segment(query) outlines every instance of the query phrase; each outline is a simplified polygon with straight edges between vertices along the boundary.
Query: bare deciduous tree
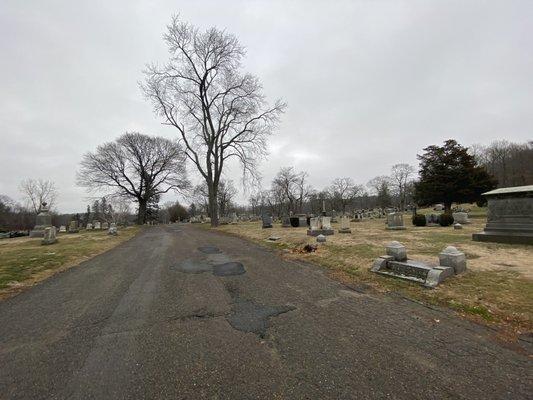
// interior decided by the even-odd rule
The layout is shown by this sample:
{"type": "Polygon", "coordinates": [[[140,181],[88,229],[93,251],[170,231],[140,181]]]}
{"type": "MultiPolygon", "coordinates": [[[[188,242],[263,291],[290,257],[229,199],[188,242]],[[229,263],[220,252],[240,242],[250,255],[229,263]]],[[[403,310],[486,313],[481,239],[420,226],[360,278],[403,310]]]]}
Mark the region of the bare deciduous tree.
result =
{"type": "Polygon", "coordinates": [[[164,39],[172,56],[164,66],[150,65],[145,72],[147,80],[141,86],[148,99],[152,101],[156,113],[163,118],[164,123],[177,129],[185,145],[187,157],[196,167],[208,186],[209,210],[212,226],[218,225],[217,195],[222,172],[230,159],[237,159],[243,167],[243,177],[257,177],[257,162],[266,152],[266,140],[272,131],[286,105],[279,100],[268,107],[258,78],[250,74],[240,73],[241,61],[245,54],[245,50],[234,36],[216,28],[211,28],[202,33],[193,26],[180,21],[176,15],[169,24],[164,39]]]}
{"type": "Polygon", "coordinates": [[[399,201],[399,207],[402,212],[405,209],[406,195],[406,190],[412,178],[416,171],[414,167],[408,164],[404,163],[392,165],[391,172],[391,182],[393,187],[396,191],[399,201]]]}
{"type": "Polygon", "coordinates": [[[279,212],[281,212],[284,207],[286,212],[293,213],[301,211],[303,203],[307,196],[309,191],[309,187],[306,182],[308,176],[308,172],[296,172],[293,167],[287,167],[279,169],[280,170],[273,180],[271,189],[272,197],[275,201],[279,202],[280,206],[279,212]]]}
{"type": "Polygon", "coordinates": [[[111,195],[130,199],[138,204],[137,223],[142,224],[146,222],[147,207],[150,201],[169,191],[182,191],[188,187],[185,165],[185,154],[181,146],[176,142],[160,137],[153,137],[138,133],[126,133],[113,142],[109,142],[99,146],[94,153],[89,152],[84,155],[77,176],[78,185],[85,187],[90,191],[99,190],[112,191],[111,195]]]}
{"type": "Polygon", "coordinates": [[[356,185],[351,178],[337,178],[333,180],[333,181],[329,189],[330,196],[333,202],[341,206],[343,216],[346,211],[346,206],[353,202],[356,197],[360,195],[364,191],[362,185],[356,185]]]}
{"type": "Polygon", "coordinates": [[[58,193],[55,183],[49,180],[37,179],[39,180],[31,179],[26,179],[21,182],[19,189],[24,196],[28,204],[28,208],[32,208],[33,212],[38,213],[43,203],[47,203],[50,210],[54,206],[57,199],[58,193]]]}

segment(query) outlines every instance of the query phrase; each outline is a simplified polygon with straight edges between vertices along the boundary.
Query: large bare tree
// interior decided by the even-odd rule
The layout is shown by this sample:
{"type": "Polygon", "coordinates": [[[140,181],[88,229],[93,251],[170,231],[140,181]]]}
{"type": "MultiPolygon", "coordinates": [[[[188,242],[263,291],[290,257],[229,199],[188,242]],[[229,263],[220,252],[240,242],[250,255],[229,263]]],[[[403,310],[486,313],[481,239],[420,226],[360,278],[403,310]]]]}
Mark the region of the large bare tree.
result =
{"type": "Polygon", "coordinates": [[[185,159],[185,154],[180,144],[175,141],[160,137],[154,137],[134,132],[124,134],[113,142],[105,143],[97,147],[95,153],[89,152],[84,155],[77,176],[77,181],[80,186],[86,187],[88,191],[101,190],[107,191],[111,196],[123,197],[132,200],[138,204],[137,223],[142,224],[146,222],[147,207],[150,202],[165,193],[172,191],[180,192],[188,188],[189,184],[186,178],[185,159]]]}
{"type": "Polygon", "coordinates": [[[392,165],[391,172],[391,181],[392,185],[395,190],[398,197],[399,203],[399,207],[402,212],[404,211],[406,203],[406,195],[408,186],[414,176],[416,169],[412,166],[408,164],[404,163],[392,165]]]}
{"type": "Polygon", "coordinates": [[[355,200],[356,197],[362,194],[364,190],[361,185],[356,185],[351,178],[344,177],[346,178],[338,178],[334,179],[328,191],[333,202],[341,207],[342,213],[344,215],[346,211],[346,207],[355,200]]]}
{"type": "Polygon", "coordinates": [[[38,213],[43,203],[47,203],[49,209],[51,209],[55,204],[58,195],[58,191],[54,182],[49,180],[37,179],[25,179],[20,184],[19,189],[24,196],[29,207],[34,213],[38,213]]]}
{"type": "Polygon", "coordinates": [[[164,37],[171,55],[166,65],[151,65],[147,67],[145,83],[141,85],[146,96],[153,103],[155,111],[163,119],[164,123],[177,129],[185,146],[188,159],[193,162],[208,186],[209,210],[212,226],[218,225],[217,197],[220,180],[225,167],[230,159],[238,159],[243,169],[243,177],[257,177],[257,163],[266,153],[266,142],[286,105],[278,99],[271,107],[267,104],[258,78],[250,74],[241,72],[241,62],[246,52],[235,36],[216,28],[211,28],[201,32],[196,27],[181,21],[176,15],[172,20],[164,37]]]}

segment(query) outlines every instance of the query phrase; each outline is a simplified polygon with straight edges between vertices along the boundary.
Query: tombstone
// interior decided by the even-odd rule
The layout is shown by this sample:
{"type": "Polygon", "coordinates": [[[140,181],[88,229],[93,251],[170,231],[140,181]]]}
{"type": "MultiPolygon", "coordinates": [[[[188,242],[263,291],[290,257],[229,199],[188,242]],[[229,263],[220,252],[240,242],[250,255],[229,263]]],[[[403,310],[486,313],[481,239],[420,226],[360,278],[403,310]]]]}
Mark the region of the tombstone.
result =
{"type": "Polygon", "coordinates": [[[322,235],[326,236],[328,235],[332,235],[335,233],[331,227],[331,221],[330,217],[321,216],[319,217],[315,217],[310,219],[310,226],[307,232],[307,236],[315,236],[322,235]]]}
{"type": "Polygon", "coordinates": [[[307,225],[307,216],[305,215],[299,215],[298,218],[298,226],[301,227],[306,227],[307,225]]]}
{"type": "Polygon", "coordinates": [[[300,226],[299,217],[293,216],[289,217],[288,216],[290,226],[293,227],[298,227],[300,226]]]}
{"type": "Polygon", "coordinates": [[[443,211],[444,209],[444,205],[442,204],[436,204],[434,208],[435,211],[443,211]]]}
{"type": "Polygon", "coordinates": [[[108,230],[109,228],[109,223],[107,222],[103,222],[101,225],[101,229],[104,230],[108,230]]]}
{"type": "Polygon", "coordinates": [[[339,233],[351,233],[350,224],[350,219],[346,216],[342,216],[340,222],[340,226],[339,233]]]}
{"type": "Polygon", "coordinates": [[[290,217],[286,216],[283,216],[282,219],[282,227],[286,228],[290,228],[292,226],[290,217]]]}
{"type": "Polygon", "coordinates": [[[427,214],[425,215],[426,221],[426,226],[435,226],[439,225],[438,216],[437,214],[427,214]]]}
{"type": "Polygon", "coordinates": [[[403,261],[407,260],[407,258],[406,247],[397,241],[391,241],[386,247],[386,254],[389,256],[393,257],[394,260],[399,261],[403,261]]]}
{"type": "Polygon", "coordinates": [[[43,238],[41,242],[42,245],[48,245],[53,244],[57,242],[56,230],[56,226],[53,226],[45,228],[43,238]]]}
{"type": "Polygon", "coordinates": [[[117,227],[115,223],[111,223],[108,230],[108,235],[118,236],[118,231],[117,227]]]}
{"type": "Polygon", "coordinates": [[[452,246],[447,246],[439,255],[439,266],[449,267],[453,268],[455,274],[460,274],[466,270],[466,255],[462,252],[461,252],[456,248],[452,246]]]}
{"type": "Polygon", "coordinates": [[[404,225],[403,217],[403,213],[399,212],[394,212],[387,214],[387,229],[392,230],[405,230],[406,228],[404,225]]]}
{"type": "Polygon", "coordinates": [[[69,224],[68,233],[78,233],[79,231],[78,225],[78,221],[74,220],[71,220],[69,224]]]}
{"type": "MultiPolygon", "coordinates": [[[[454,268],[447,265],[435,265],[407,259],[405,247],[397,242],[393,242],[387,245],[387,255],[381,256],[375,260],[370,271],[377,273],[420,283],[429,288],[435,287],[449,277],[455,274],[454,268]]],[[[444,261],[444,264],[452,262],[448,261],[444,261]]]]}
{"type": "Polygon", "coordinates": [[[488,205],[487,222],[483,232],[473,234],[473,240],[478,241],[520,244],[533,244],[533,185],[526,186],[510,187],[497,189],[483,194],[487,199],[488,205]]]}
{"type": "Polygon", "coordinates": [[[93,224],[91,223],[87,223],[86,228],[86,230],[93,230],[94,228],[93,224]]]}
{"type": "Polygon", "coordinates": [[[44,237],[45,229],[52,226],[51,221],[51,216],[47,207],[47,203],[43,202],[36,218],[36,224],[34,228],[30,233],[30,237],[44,237]]]}
{"type": "Polygon", "coordinates": [[[100,230],[101,228],[101,222],[99,221],[95,221],[94,224],[94,229],[96,230],[100,230]]]}
{"type": "Polygon", "coordinates": [[[463,226],[459,223],[455,223],[454,226],[454,230],[459,230],[463,228],[463,226]]]}
{"type": "Polygon", "coordinates": [[[238,222],[238,218],[236,213],[234,213],[236,212],[232,213],[231,220],[231,224],[237,224],[238,222]]]}
{"type": "Polygon", "coordinates": [[[59,233],[66,233],[67,231],[66,226],[62,225],[61,225],[59,229],[59,233]]]}
{"type": "Polygon", "coordinates": [[[262,228],[264,229],[273,227],[272,222],[272,216],[267,214],[264,214],[262,217],[262,228]]]}
{"type": "Polygon", "coordinates": [[[468,218],[468,214],[467,212],[459,211],[460,212],[456,212],[452,213],[453,219],[454,217],[454,222],[456,222],[462,224],[467,224],[470,222],[468,218]]]}
{"type": "Polygon", "coordinates": [[[319,243],[325,243],[326,241],[326,236],[322,234],[320,234],[316,237],[316,241],[319,243]]]}

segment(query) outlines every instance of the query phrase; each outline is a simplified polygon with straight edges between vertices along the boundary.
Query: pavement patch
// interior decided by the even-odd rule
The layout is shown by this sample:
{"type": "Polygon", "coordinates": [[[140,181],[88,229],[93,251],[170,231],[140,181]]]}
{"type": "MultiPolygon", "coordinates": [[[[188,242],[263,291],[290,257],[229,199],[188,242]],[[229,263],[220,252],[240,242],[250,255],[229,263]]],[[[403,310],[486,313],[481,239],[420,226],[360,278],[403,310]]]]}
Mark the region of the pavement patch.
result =
{"type": "Polygon", "coordinates": [[[201,246],[203,247],[198,247],[198,250],[201,252],[205,254],[216,254],[221,253],[220,249],[218,247],[212,246],[201,246]]]}
{"type": "Polygon", "coordinates": [[[198,274],[206,272],[211,272],[213,267],[205,262],[203,263],[197,260],[191,259],[187,259],[179,264],[170,267],[171,270],[173,270],[184,273],[198,274]]]}
{"type": "Polygon", "coordinates": [[[263,339],[269,326],[269,319],[290,311],[294,310],[296,307],[288,306],[266,306],[247,300],[243,300],[235,303],[230,314],[226,315],[226,319],[231,326],[235,329],[247,333],[251,332],[256,334],[263,339]]]}
{"type": "Polygon", "coordinates": [[[220,264],[213,266],[213,275],[218,276],[227,276],[240,275],[245,273],[246,271],[242,263],[238,262],[228,262],[226,263],[220,264]]]}

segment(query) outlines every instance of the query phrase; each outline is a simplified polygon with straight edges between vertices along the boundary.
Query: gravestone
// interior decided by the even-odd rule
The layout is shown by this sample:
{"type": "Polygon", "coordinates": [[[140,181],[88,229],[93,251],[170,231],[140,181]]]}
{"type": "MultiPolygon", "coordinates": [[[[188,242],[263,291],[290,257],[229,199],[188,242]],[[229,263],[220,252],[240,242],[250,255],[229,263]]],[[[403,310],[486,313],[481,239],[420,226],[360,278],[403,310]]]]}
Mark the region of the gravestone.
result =
{"type": "Polygon", "coordinates": [[[101,230],[101,223],[100,221],[96,221],[95,223],[94,221],[94,229],[97,230],[101,230]]]}
{"type": "Polygon", "coordinates": [[[94,228],[93,224],[91,223],[87,223],[86,228],[86,230],[93,230],[94,228]]]}
{"type": "Polygon", "coordinates": [[[316,241],[319,243],[325,243],[326,241],[326,236],[322,234],[320,234],[316,237],[316,241]]]}
{"type": "Polygon", "coordinates": [[[72,220],[71,222],[70,220],[68,232],[71,233],[78,233],[79,231],[78,225],[78,221],[74,220],[72,220]]]}
{"type": "Polygon", "coordinates": [[[283,216],[282,219],[282,227],[287,228],[291,227],[292,226],[291,221],[291,219],[287,216],[283,216]]]}
{"type": "Polygon", "coordinates": [[[444,209],[444,205],[442,204],[436,204],[434,208],[435,211],[443,211],[444,209]]]}
{"type": "Polygon", "coordinates": [[[447,246],[439,255],[439,266],[449,267],[453,268],[455,274],[460,274],[466,270],[466,255],[462,252],[461,252],[456,248],[452,246],[447,246]]]}
{"type": "Polygon", "coordinates": [[[298,226],[301,227],[306,227],[307,225],[307,216],[305,215],[299,215],[298,218],[298,226]]]}
{"type": "Polygon", "coordinates": [[[340,226],[339,233],[351,233],[350,225],[350,221],[349,217],[345,216],[342,216],[340,220],[340,226]]]}
{"type": "Polygon", "coordinates": [[[316,217],[310,219],[310,225],[307,231],[308,236],[328,235],[332,235],[335,233],[331,227],[331,221],[330,217],[324,216],[316,217]]]}
{"type": "Polygon", "coordinates": [[[264,214],[262,217],[262,228],[264,229],[268,228],[272,228],[272,216],[267,214],[264,214]]]}
{"type": "Polygon", "coordinates": [[[236,212],[232,213],[231,218],[231,224],[237,224],[238,222],[238,218],[236,213],[234,213],[236,212]]]}
{"type": "Polygon", "coordinates": [[[427,214],[425,215],[426,221],[426,226],[439,226],[439,216],[436,214],[427,214]]]}
{"type": "Polygon", "coordinates": [[[468,218],[468,213],[466,212],[460,211],[458,212],[453,212],[452,215],[454,219],[454,222],[461,224],[467,224],[470,222],[468,218]]]}
{"type": "Polygon", "coordinates": [[[457,230],[459,230],[463,228],[461,224],[459,223],[455,223],[454,225],[454,229],[457,230]]]}
{"type": "Polygon", "coordinates": [[[387,229],[392,230],[405,230],[406,228],[404,225],[403,217],[403,213],[399,212],[394,212],[387,214],[387,229]]]}
{"type": "MultiPolygon", "coordinates": [[[[433,288],[449,277],[454,275],[455,272],[453,266],[441,265],[435,265],[407,259],[405,247],[397,242],[392,242],[386,247],[387,255],[381,256],[374,261],[371,271],[381,274],[395,277],[420,283],[426,287],[433,288]]],[[[444,261],[447,262],[451,264],[451,261],[444,261]]]]}
{"type": "Polygon", "coordinates": [[[102,229],[105,230],[109,229],[109,223],[107,222],[103,222],[101,226],[102,229]]]}
{"type": "Polygon", "coordinates": [[[291,227],[299,227],[299,218],[295,216],[291,216],[290,218],[289,216],[289,223],[291,227]]]}
{"type": "Polygon", "coordinates": [[[478,241],[507,243],[518,244],[533,244],[533,185],[526,186],[510,187],[497,189],[483,194],[487,199],[488,205],[487,222],[483,232],[473,234],[473,240],[478,241]]]}
{"type": "Polygon", "coordinates": [[[66,226],[62,225],[61,225],[59,229],[59,232],[62,233],[66,233],[67,231],[66,226]]]}
{"type": "Polygon", "coordinates": [[[47,207],[47,203],[43,202],[36,218],[36,224],[34,228],[30,233],[29,237],[44,237],[45,229],[52,226],[51,221],[51,216],[47,207]]]}
{"type": "Polygon", "coordinates": [[[118,232],[117,227],[115,223],[111,223],[108,230],[108,234],[110,235],[117,236],[118,234],[118,232]]]}
{"type": "Polygon", "coordinates": [[[57,242],[56,230],[56,226],[53,226],[45,228],[43,238],[41,242],[42,245],[49,245],[57,242]]]}

